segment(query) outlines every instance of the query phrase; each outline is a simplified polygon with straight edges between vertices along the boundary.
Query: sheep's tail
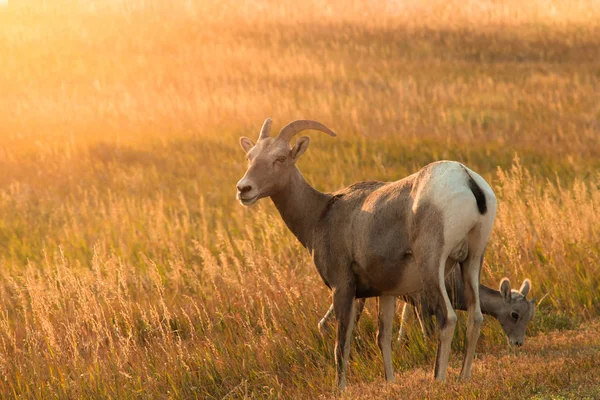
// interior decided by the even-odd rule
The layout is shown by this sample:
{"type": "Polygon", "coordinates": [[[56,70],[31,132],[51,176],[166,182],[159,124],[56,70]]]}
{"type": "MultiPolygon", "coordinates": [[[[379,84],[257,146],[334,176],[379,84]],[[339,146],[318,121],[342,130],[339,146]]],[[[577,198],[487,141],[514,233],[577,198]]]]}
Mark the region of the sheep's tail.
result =
{"type": "Polygon", "coordinates": [[[468,185],[474,196],[476,200],[477,206],[480,213],[482,215],[486,214],[487,210],[487,205],[485,196],[482,190],[473,178],[466,168],[463,167],[468,177],[468,185]]]}

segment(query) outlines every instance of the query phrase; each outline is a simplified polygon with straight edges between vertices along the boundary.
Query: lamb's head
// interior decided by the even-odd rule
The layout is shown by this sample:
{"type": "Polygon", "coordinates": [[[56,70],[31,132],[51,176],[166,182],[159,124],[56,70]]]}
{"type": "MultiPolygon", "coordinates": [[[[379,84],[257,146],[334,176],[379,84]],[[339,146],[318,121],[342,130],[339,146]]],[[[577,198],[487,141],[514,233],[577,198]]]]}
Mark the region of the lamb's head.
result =
{"type": "Polygon", "coordinates": [[[274,195],[284,188],[295,168],[295,164],[298,159],[306,150],[310,141],[308,137],[300,137],[292,148],[290,148],[290,141],[293,136],[304,130],[312,129],[326,133],[332,136],[337,136],[333,132],[319,122],[308,120],[297,120],[285,126],[276,137],[269,137],[271,125],[271,119],[267,118],[262,127],[257,143],[246,137],[240,137],[240,143],[247,155],[249,165],[245,175],[237,184],[237,197],[242,205],[248,206],[254,204],[258,199],[274,195]]]}
{"type": "Polygon", "coordinates": [[[531,287],[531,283],[529,279],[525,279],[519,290],[511,290],[511,286],[508,278],[503,278],[500,284],[500,292],[504,300],[503,307],[499,310],[497,318],[508,338],[509,344],[520,346],[524,344],[526,326],[533,317],[535,309],[535,299],[531,300],[526,299],[528,293],[531,287]]]}

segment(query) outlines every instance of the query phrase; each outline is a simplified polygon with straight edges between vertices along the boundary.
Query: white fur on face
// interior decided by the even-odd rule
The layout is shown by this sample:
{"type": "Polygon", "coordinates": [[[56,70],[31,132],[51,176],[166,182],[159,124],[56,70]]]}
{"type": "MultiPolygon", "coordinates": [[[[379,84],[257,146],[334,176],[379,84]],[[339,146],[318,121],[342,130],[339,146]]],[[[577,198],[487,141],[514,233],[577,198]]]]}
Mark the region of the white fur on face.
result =
{"type": "Polygon", "coordinates": [[[290,152],[289,145],[283,141],[276,138],[263,138],[247,152],[247,157],[249,162],[249,166],[243,178],[237,183],[238,191],[237,197],[242,205],[247,206],[254,204],[258,199],[273,195],[283,184],[287,176],[287,171],[293,162],[290,158],[290,152]],[[252,189],[243,192],[239,191],[242,188],[248,188],[252,189]]]}

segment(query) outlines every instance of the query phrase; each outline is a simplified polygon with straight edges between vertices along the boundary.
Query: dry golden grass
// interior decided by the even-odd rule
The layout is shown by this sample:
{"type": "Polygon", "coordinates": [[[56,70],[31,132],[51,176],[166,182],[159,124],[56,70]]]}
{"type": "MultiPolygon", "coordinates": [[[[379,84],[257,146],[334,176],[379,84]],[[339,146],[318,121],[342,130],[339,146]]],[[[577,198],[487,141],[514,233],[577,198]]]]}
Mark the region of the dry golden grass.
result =
{"type": "Polygon", "coordinates": [[[355,334],[347,398],[598,398],[600,394],[594,375],[599,366],[600,262],[600,6],[598,1],[426,1],[421,6],[404,2],[271,2],[119,1],[93,2],[59,0],[15,3],[0,9],[0,285],[0,396],[35,398],[297,398],[334,397],[333,337],[321,338],[315,326],[329,304],[329,295],[304,252],[266,199],[248,210],[235,203],[235,183],[245,171],[245,160],[236,140],[241,135],[255,136],[265,116],[273,116],[276,127],[296,118],[318,119],[340,134],[336,139],[317,136],[299,166],[309,181],[322,190],[333,190],[362,179],[396,180],[437,159],[461,160],[489,180],[499,196],[500,208],[481,280],[494,287],[505,274],[516,285],[529,276],[540,304],[524,348],[515,353],[508,350],[498,323],[486,318],[471,384],[455,383],[465,326],[457,330],[449,382],[440,386],[430,379],[436,345],[411,329],[409,346],[394,345],[397,384],[383,385],[381,360],[375,342],[376,321],[370,304],[355,334]]]}
{"type": "MultiPolygon", "coordinates": [[[[575,332],[542,334],[533,339],[524,350],[513,353],[505,349],[494,349],[493,354],[481,354],[478,363],[477,373],[468,384],[457,381],[452,381],[442,384],[431,382],[431,371],[427,368],[412,369],[398,375],[397,383],[389,385],[358,384],[350,387],[341,398],[356,399],[398,399],[454,398],[461,399],[471,398],[482,399],[563,399],[567,398],[580,399],[595,399],[600,397],[600,389],[595,375],[600,363],[597,356],[600,343],[598,336],[600,326],[596,322],[575,332]]],[[[460,366],[457,361],[453,372],[458,376],[460,366]]]]}

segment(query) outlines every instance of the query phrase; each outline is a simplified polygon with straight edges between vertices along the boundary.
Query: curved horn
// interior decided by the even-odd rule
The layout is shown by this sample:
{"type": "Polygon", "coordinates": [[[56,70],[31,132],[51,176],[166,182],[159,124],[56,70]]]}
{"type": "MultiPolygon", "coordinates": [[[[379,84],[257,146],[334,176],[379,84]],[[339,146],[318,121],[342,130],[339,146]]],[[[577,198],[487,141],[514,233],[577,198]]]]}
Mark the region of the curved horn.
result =
{"type": "Polygon", "coordinates": [[[310,120],[296,120],[283,127],[277,136],[288,141],[295,135],[304,130],[310,129],[320,131],[334,137],[338,136],[328,128],[322,124],[316,121],[310,120]]]}
{"type": "Polygon", "coordinates": [[[260,132],[258,140],[265,139],[263,138],[269,137],[272,121],[270,118],[267,118],[264,122],[260,132]]]}

